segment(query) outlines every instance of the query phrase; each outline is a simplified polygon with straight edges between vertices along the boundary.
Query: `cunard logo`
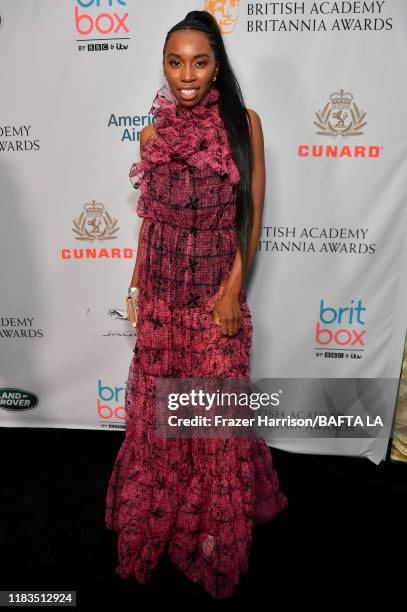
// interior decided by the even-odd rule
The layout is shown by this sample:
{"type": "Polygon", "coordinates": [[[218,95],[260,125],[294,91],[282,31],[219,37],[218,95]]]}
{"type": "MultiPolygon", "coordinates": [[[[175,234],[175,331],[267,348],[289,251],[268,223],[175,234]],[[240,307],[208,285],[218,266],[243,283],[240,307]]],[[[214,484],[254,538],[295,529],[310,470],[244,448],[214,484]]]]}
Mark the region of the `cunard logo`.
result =
{"type": "Polygon", "coordinates": [[[228,34],[234,31],[236,25],[238,20],[240,0],[205,0],[205,10],[211,13],[216,20],[223,35],[224,34],[228,34]]]}
{"type": "Polygon", "coordinates": [[[364,132],[360,129],[368,123],[364,120],[367,112],[360,111],[354,100],[353,94],[342,89],[338,92],[334,92],[329,96],[329,100],[321,111],[315,113],[317,120],[313,123],[320,129],[316,133],[320,135],[335,137],[340,136],[345,137],[362,135],[364,132]]]}
{"type": "Polygon", "coordinates": [[[111,217],[103,204],[97,202],[93,200],[83,206],[83,210],[79,218],[73,220],[73,226],[72,231],[76,234],[75,239],[82,242],[92,243],[91,245],[79,246],[71,248],[62,247],[60,253],[61,259],[68,260],[111,259],[119,260],[124,258],[129,259],[133,258],[136,251],[135,248],[107,246],[94,246],[97,241],[105,242],[111,240],[117,240],[117,233],[120,228],[117,225],[117,219],[111,217]]]}
{"type": "Polygon", "coordinates": [[[330,137],[334,142],[327,144],[310,144],[302,143],[298,145],[297,151],[298,157],[329,158],[364,158],[368,159],[379,158],[383,150],[383,145],[348,142],[348,137],[356,137],[365,134],[363,129],[367,124],[365,111],[360,110],[354,99],[354,94],[341,89],[329,95],[329,99],[323,108],[315,113],[316,119],[313,123],[318,129],[315,134],[330,137]]]}
{"type": "Polygon", "coordinates": [[[83,206],[84,210],[78,219],[73,219],[73,226],[72,231],[76,234],[75,239],[78,240],[92,242],[96,240],[103,241],[117,239],[116,233],[118,230],[117,223],[117,219],[112,218],[106,210],[104,205],[93,200],[83,206]]]}

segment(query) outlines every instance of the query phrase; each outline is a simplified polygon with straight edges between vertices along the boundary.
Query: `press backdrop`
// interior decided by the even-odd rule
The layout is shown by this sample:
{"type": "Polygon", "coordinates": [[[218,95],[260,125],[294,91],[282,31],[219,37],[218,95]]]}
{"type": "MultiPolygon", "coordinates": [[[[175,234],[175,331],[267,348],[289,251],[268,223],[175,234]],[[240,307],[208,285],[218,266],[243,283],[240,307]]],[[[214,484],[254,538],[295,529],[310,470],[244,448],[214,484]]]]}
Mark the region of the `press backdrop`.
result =
{"type": "MultiPolygon", "coordinates": [[[[406,212],[407,128],[405,118],[407,83],[407,3],[403,0],[356,2],[222,2],[111,0],[0,0],[1,108],[0,135],[1,226],[0,379],[0,424],[4,427],[54,427],[110,430],[124,428],[124,391],[135,338],[123,315],[126,293],[133,270],[141,221],[136,214],[137,193],[127,177],[132,163],[139,159],[139,131],[153,117],[148,114],[157,89],[163,84],[162,49],[166,32],[192,8],[212,11],[223,30],[225,44],[248,106],[258,112],[264,129],[267,181],[262,233],[248,295],[254,326],[251,378],[314,379],[399,378],[406,322],[406,212]]],[[[377,464],[385,457],[388,439],[268,438],[269,445],[297,452],[366,456],[377,464]]]]}

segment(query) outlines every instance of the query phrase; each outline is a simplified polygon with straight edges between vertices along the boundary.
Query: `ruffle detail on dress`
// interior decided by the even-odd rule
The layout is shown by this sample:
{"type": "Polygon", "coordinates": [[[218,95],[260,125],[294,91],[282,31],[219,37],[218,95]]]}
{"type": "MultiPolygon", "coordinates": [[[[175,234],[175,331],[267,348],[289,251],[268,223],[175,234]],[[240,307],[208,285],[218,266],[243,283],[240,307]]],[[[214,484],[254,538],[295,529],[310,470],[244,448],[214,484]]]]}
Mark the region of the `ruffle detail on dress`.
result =
{"type": "Polygon", "coordinates": [[[223,598],[231,596],[242,575],[248,571],[248,559],[252,538],[252,531],[255,521],[255,503],[253,482],[255,478],[254,467],[250,459],[250,440],[233,441],[230,445],[228,439],[192,440],[195,469],[179,509],[169,545],[169,554],[172,562],[193,581],[199,583],[215,598],[223,598]],[[236,462],[239,467],[235,472],[236,462]]]}
{"type": "Polygon", "coordinates": [[[273,467],[271,455],[263,438],[238,440],[222,439],[192,440],[192,452],[195,469],[179,509],[168,549],[171,561],[193,581],[199,583],[216,599],[231,597],[241,577],[248,572],[248,562],[254,525],[270,520],[288,505],[287,499],[279,488],[278,474],[273,467]],[[271,477],[271,483],[266,481],[271,477]]]}
{"type": "Polygon", "coordinates": [[[255,482],[255,495],[256,499],[255,516],[255,524],[262,524],[272,520],[281,512],[288,507],[288,499],[281,488],[277,471],[274,466],[272,455],[269,448],[264,439],[259,436],[252,443],[252,459],[256,475],[255,482]]]}
{"type": "Polygon", "coordinates": [[[190,457],[190,439],[160,439],[155,434],[155,378],[142,373],[136,355],[131,362],[126,390],[126,437],[119,450],[109,482],[106,504],[105,519],[107,528],[118,532],[118,564],[116,568],[116,574],[123,578],[134,576],[140,584],[148,582],[168,541],[175,519],[180,499],[184,496],[193,468],[190,457]]]}
{"type": "Polygon", "coordinates": [[[106,528],[118,531],[118,563],[115,573],[122,578],[134,577],[140,585],[149,581],[162,553],[167,547],[170,560],[191,580],[200,584],[216,599],[230,597],[242,576],[247,573],[253,526],[273,518],[287,506],[287,499],[279,487],[278,475],[274,468],[270,451],[263,439],[222,439],[158,438],[155,433],[155,379],[142,371],[136,355],[131,363],[126,394],[126,438],[119,451],[110,480],[106,508],[106,528]]]}
{"type": "Polygon", "coordinates": [[[146,301],[142,295],[139,299],[139,320],[137,344],[140,362],[144,372],[154,376],[167,376],[205,378],[218,377],[223,378],[232,377],[247,378],[249,374],[249,361],[252,341],[253,327],[250,309],[246,299],[246,293],[242,287],[239,299],[242,321],[240,331],[233,336],[223,334],[221,327],[214,322],[212,314],[213,307],[222,290],[222,286],[201,308],[169,307],[165,300],[150,296],[146,301]]]}
{"type": "Polygon", "coordinates": [[[144,182],[148,180],[148,174],[156,165],[168,162],[176,169],[186,164],[201,169],[208,168],[221,175],[228,175],[232,186],[240,182],[240,173],[232,157],[226,131],[219,110],[218,99],[221,92],[212,85],[200,103],[189,109],[184,110],[178,113],[178,104],[169,87],[165,84],[157,93],[149,112],[157,118],[154,123],[156,134],[149,138],[143,147],[143,159],[131,166],[129,177],[132,184],[135,189],[141,188],[143,194],[147,194],[148,189],[143,189],[144,182]]]}

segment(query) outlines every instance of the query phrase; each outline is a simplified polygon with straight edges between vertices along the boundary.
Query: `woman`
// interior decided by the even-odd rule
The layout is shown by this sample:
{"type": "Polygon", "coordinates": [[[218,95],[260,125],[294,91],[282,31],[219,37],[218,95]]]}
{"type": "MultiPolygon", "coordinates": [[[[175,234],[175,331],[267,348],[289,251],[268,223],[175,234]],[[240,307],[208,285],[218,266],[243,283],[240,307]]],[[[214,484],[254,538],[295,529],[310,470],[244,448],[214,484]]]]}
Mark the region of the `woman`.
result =
{"type": "Polygon", "coordinates": [[[136,211],[143,220],[132,286],[138,288],[137,339],[126,388],[126,436],[115,462],[106,498],[106,526],[118,532],[119,564],[115,571],[122,578],[132,576],[140,583],[148,582],[161,554],[166,550],[172,562],[192,580],[201,584],[214,598],[230,597],[247,569],[253,526],[272,519],[288,505],[264,439],[225,439],[157,438],[155,430],[155,384],[158,377],[213,377],[248,380],[253,326],[243,284],[257,247],[260,232],[265,185],[264,151],[261,123],[257,113],[245,109],[238,84],[229,63],[217,22],[207,11],[193,11],[167,33],[163,54],[163,67],[167,83],[156,93],[151,110],[157,121],[141,130],[141,161],[132,166],[130,176],[134,188],[142,188],[136,211]]]}

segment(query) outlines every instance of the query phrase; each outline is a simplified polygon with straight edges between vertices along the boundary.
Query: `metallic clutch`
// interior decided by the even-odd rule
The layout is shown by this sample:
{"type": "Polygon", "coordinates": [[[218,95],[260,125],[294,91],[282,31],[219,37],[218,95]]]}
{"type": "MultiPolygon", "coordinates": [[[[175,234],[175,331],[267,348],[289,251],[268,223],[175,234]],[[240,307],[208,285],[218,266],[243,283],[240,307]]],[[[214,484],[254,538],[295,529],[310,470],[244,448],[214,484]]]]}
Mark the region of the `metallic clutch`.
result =
{"type": "Polygon", "coordinates": [[[135,327],[137,326],[137,314],[138,292],[138,287],[129,287],[128,291],[128,295],[126,300],[128,319],[132,326],[135,327]]]}

